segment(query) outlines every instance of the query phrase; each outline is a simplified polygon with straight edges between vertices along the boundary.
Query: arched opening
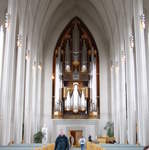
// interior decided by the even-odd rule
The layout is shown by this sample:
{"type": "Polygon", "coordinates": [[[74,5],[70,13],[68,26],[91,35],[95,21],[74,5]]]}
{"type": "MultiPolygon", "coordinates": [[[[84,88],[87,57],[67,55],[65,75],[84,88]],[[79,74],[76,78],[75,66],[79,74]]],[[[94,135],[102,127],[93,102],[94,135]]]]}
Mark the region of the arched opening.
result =
{"type": "Polygon", "coordinates": [[[97,47],[94,39],[88,29],[82,21],[77,17],[75,17],[70,21],[61,34],[57,42],[54,53],[53,60],[53,79],[52,90],[53,88],[52,94],[53,98],[52,103],[52,114],[53,118],[76,119],[82,119],[99,118],[99,111],[100,113],[99,106],[99,57],[97,47]]]}

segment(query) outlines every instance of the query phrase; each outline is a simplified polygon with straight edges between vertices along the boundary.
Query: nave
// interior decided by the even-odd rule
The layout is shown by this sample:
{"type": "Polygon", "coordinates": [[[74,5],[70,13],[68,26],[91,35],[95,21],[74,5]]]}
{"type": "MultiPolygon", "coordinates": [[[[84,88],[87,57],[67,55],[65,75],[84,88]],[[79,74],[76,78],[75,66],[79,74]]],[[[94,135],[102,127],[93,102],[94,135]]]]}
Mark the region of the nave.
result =
{"type": "Polygon", "coordinates": [[[90,134],[94,140],[107,136],[115,138],[116,143],[125,144],[136,144],[144,146],[149,145],[149,41],[149,0],[0,0],[0,145],[7,145],[12,141],[16,144],[30,144],[34,143],[34,136],[40,132],[44,132],[46,143],[54,143],[56,138],[62,129],[67,137],[71,135],[77,139],[84,136],[87,140],[90,134]],[[106,127],[109,122],[112,129],[112,135],[106,127]]]}

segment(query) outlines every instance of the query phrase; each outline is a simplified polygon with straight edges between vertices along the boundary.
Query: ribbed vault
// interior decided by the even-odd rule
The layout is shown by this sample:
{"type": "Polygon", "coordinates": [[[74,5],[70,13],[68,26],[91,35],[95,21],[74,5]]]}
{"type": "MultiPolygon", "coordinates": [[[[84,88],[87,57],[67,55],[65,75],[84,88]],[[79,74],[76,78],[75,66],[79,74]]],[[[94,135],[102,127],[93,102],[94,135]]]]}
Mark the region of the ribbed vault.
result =
{"type": "Polygon", "coordinates": [[[77,16],[81,18],[87,25],[88,23],[86,22],[92,23],[95,28],[95,25],[99,32],[98,35],[100,34],[100,39],[106,46],[112,42],[113,43],[114,43],[114,39],[112,39],[113,35],[117,34],[117,40],[119,40],[119,35],[120,23],[118,19],[125,16],[124,3],[122,0],[118,1],[114,0],[108,1],[110,0],[99,0],[101,1],[93,0],[69,0],[68,4],[68,0],[61,0],[57,1],[53,0],[45,0],[43,1],[37,0],[35,1],[29,1],[28,3],[30,11],[32,15],[31,20],[33,19],[34,24],[33,29],[33,35],[37,36],[38,34],[39,38],[39,41],[43,40],[44,49],[48,49],[48,42],[50,41],[51,37],[51,36],[56,28],[64,28],[59,26],[59,24],[65,24],[64,26],[75,16],[77,16]],[[122,13],[117,13],[120,12],[122,13]]]}

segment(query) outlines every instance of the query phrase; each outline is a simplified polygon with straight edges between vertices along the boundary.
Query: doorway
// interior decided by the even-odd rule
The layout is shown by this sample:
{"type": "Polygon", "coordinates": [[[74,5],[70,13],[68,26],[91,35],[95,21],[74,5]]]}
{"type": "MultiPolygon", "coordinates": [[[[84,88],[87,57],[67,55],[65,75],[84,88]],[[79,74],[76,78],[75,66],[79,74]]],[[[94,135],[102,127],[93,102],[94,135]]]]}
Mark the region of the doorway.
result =
{"type": "Polygon", "coordinates": [[[70,130],[69,132],[72,137],[73,135],[74,140],[73,147],[80,147],[79,139],[80,141],[80,139],[83,135],[83,131],[81,130],[70,130]]]}

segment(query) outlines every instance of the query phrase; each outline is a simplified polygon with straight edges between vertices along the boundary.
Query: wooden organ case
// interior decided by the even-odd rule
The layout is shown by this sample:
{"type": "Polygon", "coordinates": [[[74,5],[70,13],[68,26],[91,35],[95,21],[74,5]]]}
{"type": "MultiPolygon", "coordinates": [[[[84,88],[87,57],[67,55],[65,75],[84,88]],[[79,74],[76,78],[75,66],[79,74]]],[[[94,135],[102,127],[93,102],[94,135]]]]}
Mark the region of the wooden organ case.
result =
{"type": "Polygon", "coordinates": [[[52,85],[53,93],[52,91],[53,97],[52,104],[53,108],[52,113],[53,118],[74,119],[82,119],[99,118],[100,107],[99,90],[99,58],[96,44],[91,34],[83,22],[77,17],[74,17],[70,22],[65,28],[57,42],[54,53],[53,66],[53,81],[52,85]]]}

